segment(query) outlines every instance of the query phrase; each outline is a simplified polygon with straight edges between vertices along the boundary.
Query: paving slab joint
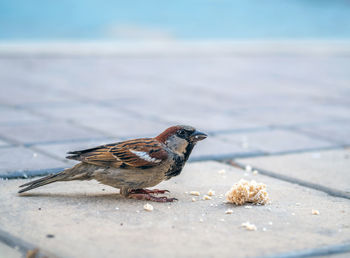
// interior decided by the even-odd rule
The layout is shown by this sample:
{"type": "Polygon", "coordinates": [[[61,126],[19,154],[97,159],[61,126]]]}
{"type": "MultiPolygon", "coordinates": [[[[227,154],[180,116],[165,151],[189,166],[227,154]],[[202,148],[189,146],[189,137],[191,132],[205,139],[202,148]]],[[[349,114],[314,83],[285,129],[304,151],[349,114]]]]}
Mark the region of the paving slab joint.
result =
{"type": "Polygon", "coordinates": [[[6,245],[19,251],[23,256],[24,257],[34,257],[36,258],[53,257],[51,258],[58,257],[46,251],[42,250],[36,246],[12,235],[0,229],[0,242],[4,243],[6,245]]]}
{"type": "Polygon", "coordinates": [[[350,243],[349,243],[344,244],[331,246],[328,246],[320,248],[315,248],[289,252],[275,255],[274,255],[263,256],[259,258],[297,258],[312,257],[327,256],[339,254],[342,254],[350,252],[350,243]]]}
{"type": "MultiPolygon", "coordinates": [[[[332,196],[343,198],[350,199],[350,193],[342,191],[332,188],[321,185],[306,181],[296,178],[280,174],[270,171],[262,169],[256,167],[252,167],[252,170],[256,170],[260,173],[264,175],[268,176],[288,182],[300,185],[301,186],[305,187],[324,192],[332,196]]],[[[244,170],[247,164],[245,164],[232,160],[228,160],[230,161],[225,161],[224,163],[240,168],[244,170]]]]}

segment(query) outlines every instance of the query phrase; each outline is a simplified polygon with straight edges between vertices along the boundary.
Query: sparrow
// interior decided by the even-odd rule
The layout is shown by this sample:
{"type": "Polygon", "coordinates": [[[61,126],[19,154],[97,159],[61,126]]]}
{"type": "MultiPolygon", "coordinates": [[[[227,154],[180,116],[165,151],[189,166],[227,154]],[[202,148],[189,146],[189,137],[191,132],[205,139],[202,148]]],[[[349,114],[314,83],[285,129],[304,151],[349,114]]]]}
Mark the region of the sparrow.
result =
{"type": "Polygon", "coordinates": [[[163,194],[170,191],[154,189],[152,190],[146,188],[153,187],[163,181],[179,175],[183,168],[197,142],[205,139],[207,135],[190,126],[178,125],[169,128],[154,138],[143,138],[130,140],[98,146],[93,148],[68,152],[67,159],[81,161],[78,164],[59,173],[47,176],[43,178],[29,182],[19,187],[26,187],[22,189],[17,193],[22,193],[48,184],[60,181],[87,180],[94,179],[103,184],[111,186],[120,189],[120,194],[125,197],[141,200],[146,200],[158,202],[172,202],[177,198],[158,197],[153,194],[163,194]]]}

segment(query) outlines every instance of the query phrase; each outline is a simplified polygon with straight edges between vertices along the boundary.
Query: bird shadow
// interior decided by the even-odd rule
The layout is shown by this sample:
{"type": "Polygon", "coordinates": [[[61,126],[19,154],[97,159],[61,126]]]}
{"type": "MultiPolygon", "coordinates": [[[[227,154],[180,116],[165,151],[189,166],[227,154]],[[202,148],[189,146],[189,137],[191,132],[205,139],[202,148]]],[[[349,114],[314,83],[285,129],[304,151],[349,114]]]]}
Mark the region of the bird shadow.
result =
{"type": "Polygon", "coordinates": [[[126,201],[133,201],[133,200],[126,198],[122,196],[118,193],[44,193],[40,192],[42,193],[26,193],[18,194],[19,197],[28,198],[42,198],[56,200],[70,200],[75,201],[73,200],[79,201],[83,200],[88,201],[94,201],[98,200],[111,201],[119,200],[126,201]]]}

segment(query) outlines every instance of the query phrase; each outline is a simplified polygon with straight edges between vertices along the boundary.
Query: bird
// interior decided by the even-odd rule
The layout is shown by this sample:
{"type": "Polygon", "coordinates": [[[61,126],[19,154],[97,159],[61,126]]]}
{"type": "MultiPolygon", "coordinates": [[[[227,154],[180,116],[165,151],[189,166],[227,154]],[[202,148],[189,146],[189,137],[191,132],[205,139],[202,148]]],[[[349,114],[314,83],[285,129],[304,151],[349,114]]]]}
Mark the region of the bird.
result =
{"type": "Polygon", "coordinates": [[[75,160],[81,162],[74,166],[66,169],[56,174],[51,175],[20,185],[20,187],[25,187],[17,193],[22,193],[52,183],[62,181],[85,180],[90,180],[94,179],[103,184],[111,186],[120,189],[120,194],[125,197],[140,200],[145,200],[157,202],[174,202],[177,198],[169,198],[165,196],[156,196],[159,194],[163,194],[170,191],[155,189],[152,190],[147,188],[156,186],[164,180],[168,180],[180,174],[192,151],[197,142],[207,138],[207,134],[197,130],[194,127],[185,125],[177,125],[168,128],[156,137],[152,138],[142,138],[123,141],[115,143],[107,144],[83,150],[68,152],[67,159],[75,160]]]}

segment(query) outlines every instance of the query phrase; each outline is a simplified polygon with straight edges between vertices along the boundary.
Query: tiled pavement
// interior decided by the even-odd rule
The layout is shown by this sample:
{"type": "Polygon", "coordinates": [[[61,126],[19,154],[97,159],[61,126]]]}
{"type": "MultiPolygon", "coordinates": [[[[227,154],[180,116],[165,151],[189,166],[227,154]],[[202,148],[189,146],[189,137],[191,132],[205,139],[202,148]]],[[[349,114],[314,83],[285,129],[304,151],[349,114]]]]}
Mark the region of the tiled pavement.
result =
{"type": "Polygon", "coordinates": [[[4,55],[0,56],[0,152],[4,153],[0,158],[0,177],[10,177],[22,172],[29,176],[32,170],[66,167],[70,162],[64,160],[64,152],[69,150],[128,138],[155,135],[171,124],[191,124],[211,134],[209,140],[193,153],[193,160],[228,158],[298,152],[308,150],[339,148],[349,144],[350,116],[350,59],[348,55],[330,54],[312,56],[289,53],[281,53],[274,55],[217,55],[213,54],[200,56],[178,55],[110,56],[54,56],[47,57],[26,55],[13,57],[4,55]]]}
{"type": "MultiPolygon", "coordinates": [[[[273,200],[272,211],[265,216],[275,216],[278,222],[289,223],[291,215],[296,217],[297,225],[305,222],[308,213],[299,213],[294,206],[302,200],[304,212],[321,203],[326,205],[322,209],[324,228],[318,230],[316,221],[311,219],[312,226],[299,227],[296,238],[291,227],[280,227],[278,234],[286,236],[293,242],[297,238],[302,240],[290,250],[288,241],[265,250],[262,246],[250,249],[252,254],[288,252],[276,257],[302,257],[319,254],[341,253],[346,257],[345,252],[350,250],[348,230],[350,224],[342,216],[347,212],[350,196],[348,181],[350,134],[350,47],[338,49],[325,46],[326,52],[317,52],[309,45],[302,51],[275,51],[270,49],[267,54],[258,50],[252,52],[240,50],[197,54],[172,52],[153,54],[138,52],[134,55],[122,54],[103,55],[33,54],[9,55],[0,51],[0,178],[24,178],[56,172],[75,163],[64,158],[67,151],[84,148],[134,137],[154,136],[169,126],[176,124],[189,124],[209,133],[210,137],[199,144],[191,156],[191,161],[217,160],[243,168],[248,164],[259,171],[264,182],[271,182],[273,200]],[[296,247],[307,249],[304,253],[295,252],[296,247]],[[322,249],[319,240],[327,246],[322,249]]],[[[194,182],[180,176],[181,185],[207,187],[212,177],[210,172],[226,165],[218,163],[193,162],[185,173],[207,171],[194,182]]],[[[3,214],[12,214],[11,206],[28,205],[29,209],[37,209],[31,203],[12,194],[20,183],[15,180],[3,184],[6,197],[3,214]]],[[[182,213],[197,214],[198,209],[183,202],[187,197],[180,195],[184,190],[175,181],[168,184],[182,200],[177,207],[182,213]]],[[[243,215],[252,218],[260,215],[258,208],[251,211],[237,208],[238,214],[232,219],[237,223],[243,215]]],[[[231,181],[247,174],[235,168],[230,182],[220,182],[217,187],[223,191],[231,181]]],[[[5,223],[10,233],[18,236],[17,224],[5,223]]],[[[53,214],[57,213],[48,200],[37,198],[53,214]]],[[[224,231],[226,227],[211,221],[206,227],[224,231]]],[[[136,203],[123,202],[127,216],[136,203]]],[[[29,212],[29,224],[37,223],[36,215],[29,212]]],[[[71,199],[58,196],[65,208],[71,199]]],[[[43,247],[50,245],[49,241],[37,236],[43,247]]],[[[108,198],[101,201],[102,210],[110,204],[108,198]]],[[[274,243],[277,230],[267,237],[274,243]]],[[[184,219],[183,223],[191,228],[193,221],[184,219]]],[[[110,229],[113,225],[114,216],[105,226],[110,229]]],[[[99,219],[98,214],[89,216],[90,220],[99,219]]],[[[70,212],[76,213],[74,202],[70,212]]],[[[242,251],[239,256],[245,256],[249,253],[242,251]]],[[[93,201],[89,209],[96,209],[93,201]]],[[[0,239],[8,234],[0,232],[0,239]]],[[[32,240],[29,233],[24,240],[32,240]]],[[[8,250],[0,245],[0,252],[8,250]]],[[[166,210],[159,206],[160,211],[165,214],[166,210]]],[[[50,226],[50,222],[46,221],[44,226],[50,226]]],[[[234,235],[239,235],[241,231],[235,231],[234,235]]],[[[267,223],[261,218],[259,223],[267,223]]],[[[78,190],[84,189],[82,183],[78,190]]],[[[92,199],[99,195],[92,194],[92,199]]]]}

